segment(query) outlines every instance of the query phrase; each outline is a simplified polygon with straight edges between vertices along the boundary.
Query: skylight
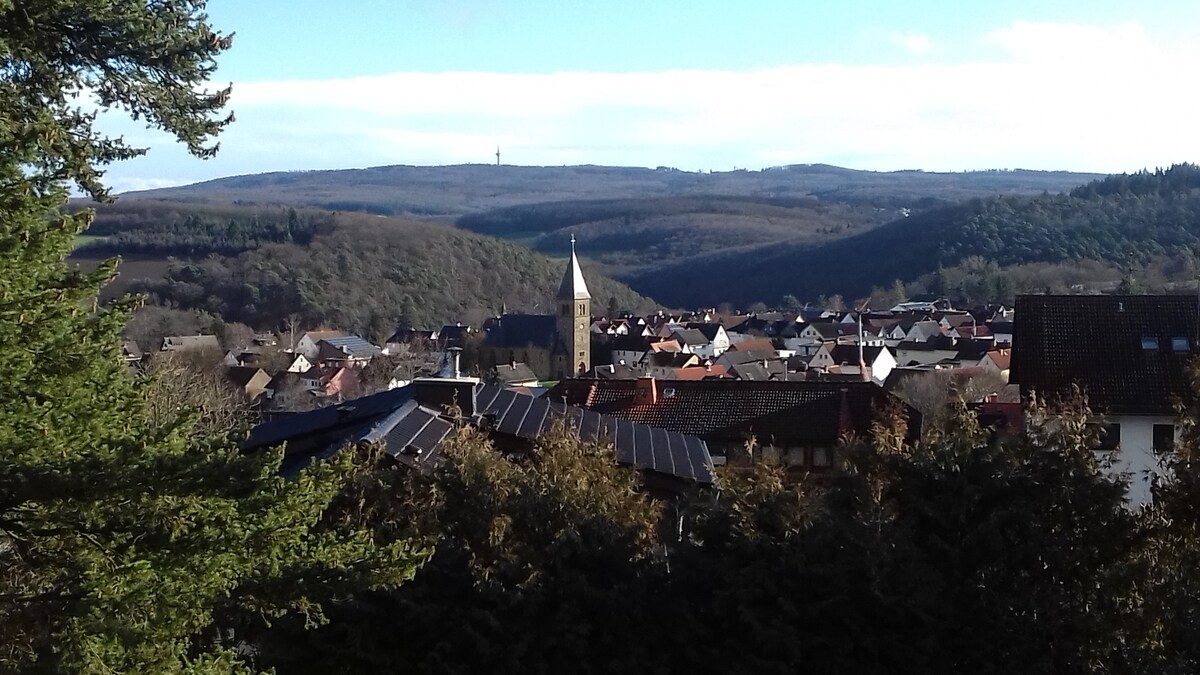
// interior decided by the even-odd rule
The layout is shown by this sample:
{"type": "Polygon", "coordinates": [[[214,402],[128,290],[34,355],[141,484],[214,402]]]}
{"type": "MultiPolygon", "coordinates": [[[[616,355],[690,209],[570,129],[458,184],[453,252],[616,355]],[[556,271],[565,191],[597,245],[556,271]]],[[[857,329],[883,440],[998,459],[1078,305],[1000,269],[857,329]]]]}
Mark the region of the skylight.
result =
{"type": "Polygon", "coordinates": [[[1141,340],[1141,345],[1143,350],[1157,350],[1159,345],[1157,337],[1143,337],[1141,340]]]}

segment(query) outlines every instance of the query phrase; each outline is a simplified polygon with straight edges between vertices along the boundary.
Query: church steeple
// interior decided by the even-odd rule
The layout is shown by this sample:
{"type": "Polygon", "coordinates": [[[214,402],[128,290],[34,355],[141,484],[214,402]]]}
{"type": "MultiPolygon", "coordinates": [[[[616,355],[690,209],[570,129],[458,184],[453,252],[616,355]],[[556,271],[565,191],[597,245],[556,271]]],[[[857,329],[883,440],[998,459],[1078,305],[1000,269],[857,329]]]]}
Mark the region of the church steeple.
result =
{"type": "Polygon", "coordinates": [[[575,252],[575,237],[571,235],[571,255],[556,297],[557,314],[556,321],[558,336],[561,352],[556,360],[555,375],[560,379],[575,377],[590,370],[590,304],[591,298],[575,252]]]}
{"type": "Polygon", "coordinates": [[[557,296],[558,300],[591,300],[575,251],[575,238],[572,233],[570,241],[571,245],[571,255],[569,263],[562,280],[557,296]]]}

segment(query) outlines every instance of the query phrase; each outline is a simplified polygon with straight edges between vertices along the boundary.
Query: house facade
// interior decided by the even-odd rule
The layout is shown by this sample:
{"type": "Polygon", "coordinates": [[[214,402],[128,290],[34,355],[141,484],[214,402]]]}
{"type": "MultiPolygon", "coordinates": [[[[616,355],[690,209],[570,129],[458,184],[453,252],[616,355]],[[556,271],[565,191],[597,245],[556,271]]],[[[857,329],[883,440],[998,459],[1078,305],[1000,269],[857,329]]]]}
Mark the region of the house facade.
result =
{"type": "Polygon", "coordinates": [[[1113,469],[1129,477],[1129,500],[1134,504],[1145,504],[1151,499],[1150,486],[1154,476],[1162,474],[1164,455],[1172,451],[1177,434],[1175,404],[1190,400],[1189,369],[1193,360],[1200,355],[1200,313],[1194,296],[1112,296],[1020,296],[1015,306],[1010,381],[1019,385],[1023,400],[1035,395],[1050,399],[1069,394],[1073,386],[1079,387],[1106,430],[1100,452],[1111,453],[1113,469]]]}

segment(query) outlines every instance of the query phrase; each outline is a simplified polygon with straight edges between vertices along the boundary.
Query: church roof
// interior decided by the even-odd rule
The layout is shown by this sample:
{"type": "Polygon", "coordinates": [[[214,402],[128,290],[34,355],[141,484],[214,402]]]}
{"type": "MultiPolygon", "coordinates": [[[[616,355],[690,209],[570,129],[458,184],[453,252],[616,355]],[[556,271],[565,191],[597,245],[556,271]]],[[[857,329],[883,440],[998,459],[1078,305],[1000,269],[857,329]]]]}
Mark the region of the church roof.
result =
{"type": "Polygon", "coordinates": [[[485,338],[485,344],[490,347],[511,349],[530,348],[538,348],[553,349],[557,331],[555,317],[551,315],[539,315],[507,314],[495,320],[488,329],[485,338]]]}
{"type": "Polygon", "coordinates": [[[564,275],[557,295],[557,299],[592,299],[588,290],[574,249],[574,236],[571,241],[572,249],[570,260],[564,275]]]}

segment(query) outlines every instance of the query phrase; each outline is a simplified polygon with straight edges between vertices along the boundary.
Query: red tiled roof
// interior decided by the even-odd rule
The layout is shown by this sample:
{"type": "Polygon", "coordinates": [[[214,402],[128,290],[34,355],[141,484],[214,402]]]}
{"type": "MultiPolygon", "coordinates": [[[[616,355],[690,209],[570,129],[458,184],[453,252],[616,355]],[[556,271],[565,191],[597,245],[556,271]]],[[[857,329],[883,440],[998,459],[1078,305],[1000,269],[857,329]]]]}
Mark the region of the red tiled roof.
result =
{"type": "Polygon", "coordinates": [[[730,346],[729,351],[767,351],[774,352],[775,348],[771,340],[764,338],[759,338],[735,343],[730,346]]]}
{"type": "Polygon", "coordinates": [[[1010,368],[1011,358],[1011,350],[1007,349],[996,349],[987,353],[1000,370],[1006,370],[1010,368]]]}
{"type": "Polygon", "coordinates": [[[714,364],[710,366],[697,366],[677,368],[673,371],[674,373],[673,380],[677,381],[681,380],[694,381],[703,380],[709,378],[722,378],[728,376],[728,370],[724,365],[714,364]]]}

